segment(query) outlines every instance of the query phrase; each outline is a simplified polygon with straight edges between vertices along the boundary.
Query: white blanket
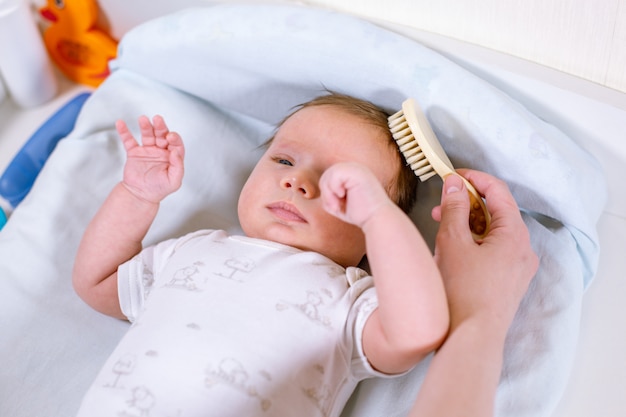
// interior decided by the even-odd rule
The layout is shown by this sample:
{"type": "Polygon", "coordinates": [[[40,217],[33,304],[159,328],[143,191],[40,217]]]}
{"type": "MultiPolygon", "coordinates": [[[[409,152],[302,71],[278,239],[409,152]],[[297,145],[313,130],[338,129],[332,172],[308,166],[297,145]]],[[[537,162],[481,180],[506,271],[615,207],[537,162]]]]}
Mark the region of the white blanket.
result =
{"type": "MultiPolygon", "coordinates": [[[[504,369],[497,399],[497,416],[549,416],[561,395],[571,368],[577,340],[582,292],[596,271],[598,247],[595,225],[605,201],[605,186],[598,164],[559,130],[543,122],[500,91],[441,56],[415,42],[361,20],[333,12],[294,6],[246,5],[220,5],[188,10],[146,23],[125,35],[111,76],[87,101],[71,134],[58,145],[29,194],[0,233],[0,358],[0,416],[72,416],[96,372],[126,329],[128,324],[100,315],[81,302],[71,289],[70,276],[74,256],[82,231],[112,186],[119,180],[125,156],[112,126],[119,117],[134,127],[139,114],[163,114],[171,129],[180,132],[187,144],[186,175],[182,189],[167,199],[144,243],[148,244],[204,227],[238,230],[235,207],[239,190],[260,152],[255,147],[267,138],[277,122],[294,106],[319,94],[326,88],[371,100],[391,112],[399,109],[404,98],[413,97],[420,103],[456,167],[474,167],[495,174],[508,182],[525,216],[541,266],[508,336],[504,369]]],[[[427,360],[406,376],[388,381],[369,380],[361,384],[342,417],[404,416],[411,404],[427,366],[427,360]]],[[[412,217],[431,243],[437,227],[428,214],[439,199],[440,179],[431,179],[420,188],[418,206],[412,217]]]]}

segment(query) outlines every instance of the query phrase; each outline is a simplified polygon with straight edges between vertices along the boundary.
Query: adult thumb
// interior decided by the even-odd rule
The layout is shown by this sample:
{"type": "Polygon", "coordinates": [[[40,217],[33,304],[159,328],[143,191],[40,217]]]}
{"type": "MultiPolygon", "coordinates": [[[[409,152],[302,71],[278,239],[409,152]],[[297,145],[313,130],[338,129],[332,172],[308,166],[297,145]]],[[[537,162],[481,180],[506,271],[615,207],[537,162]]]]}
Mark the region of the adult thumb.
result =
{"type": "Polygon", "coordinates": [[[461,178],[457,175],[448,175],[445,179],[442,192],[441,211],[441,218],[439,231],[456,236],[466,236],[471,237],[471,232],[469,226],[469,198],[466,186],[461,178]]]}

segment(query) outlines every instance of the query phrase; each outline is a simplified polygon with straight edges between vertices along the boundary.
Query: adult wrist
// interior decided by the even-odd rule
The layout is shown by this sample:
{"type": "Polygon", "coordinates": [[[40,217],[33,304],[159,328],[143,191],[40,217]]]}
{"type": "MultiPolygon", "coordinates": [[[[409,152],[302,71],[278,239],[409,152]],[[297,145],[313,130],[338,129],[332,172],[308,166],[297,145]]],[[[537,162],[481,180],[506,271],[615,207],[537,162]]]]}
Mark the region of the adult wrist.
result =
{"type": "Polygon", "coordinates": [[[461,327],[467,332],[471,332],[477,339],[484,339],[494,343],[504,345],[504,341],[511,323],[503,319],[492,314],[476,314],[458,322],[452,319],[450,333],[461,327]]]}

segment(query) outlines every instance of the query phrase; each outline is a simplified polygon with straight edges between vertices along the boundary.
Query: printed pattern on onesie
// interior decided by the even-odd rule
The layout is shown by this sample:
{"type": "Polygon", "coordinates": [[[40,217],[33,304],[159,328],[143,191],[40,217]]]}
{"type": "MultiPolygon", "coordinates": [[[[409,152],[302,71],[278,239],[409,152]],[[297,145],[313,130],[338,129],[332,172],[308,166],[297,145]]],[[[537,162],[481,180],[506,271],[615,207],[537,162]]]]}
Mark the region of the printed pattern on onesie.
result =
{"type": "Polygon", "coordinates": [[[228,236],[224,231],[200,231],[146,249],[118,270],[121,307],[133,325],[109,358],[83,401],[79,416],[158,417],[209,416],[287,416],[296,412],[302,416],[337,416],[359,380],[378,374],[368,364],[360,345],[362,327],[377,303],[371,279],[364,271],[354,268],[345,269],[321,255],[270,242],[238,236],[228,236]]]}

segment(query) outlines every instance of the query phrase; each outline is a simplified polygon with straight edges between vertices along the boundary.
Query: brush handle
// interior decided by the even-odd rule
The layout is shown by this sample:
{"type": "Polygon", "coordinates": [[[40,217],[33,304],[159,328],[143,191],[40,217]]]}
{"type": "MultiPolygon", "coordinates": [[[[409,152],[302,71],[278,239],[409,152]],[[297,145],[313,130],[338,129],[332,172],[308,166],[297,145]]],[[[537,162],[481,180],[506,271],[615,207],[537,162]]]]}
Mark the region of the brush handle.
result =
{"type": "Polygon", "coordinates": [[[466,179],[458,174],[454,173],[457,175],[464,181],[470,200],[470,206],[469,223],[470,229],[475,239],[483,238],[488,232],[490,227],[491,219],[490,215],[482,198],[470,182],[466,179]]]}

